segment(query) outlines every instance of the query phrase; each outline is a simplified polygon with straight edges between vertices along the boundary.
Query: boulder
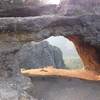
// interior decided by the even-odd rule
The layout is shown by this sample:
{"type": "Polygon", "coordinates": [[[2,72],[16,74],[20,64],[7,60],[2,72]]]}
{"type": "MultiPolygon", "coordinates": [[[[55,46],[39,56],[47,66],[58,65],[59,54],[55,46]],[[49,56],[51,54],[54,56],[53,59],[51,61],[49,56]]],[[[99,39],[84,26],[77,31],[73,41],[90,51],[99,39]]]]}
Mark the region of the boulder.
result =
{"type": "Polygon", "coordinates": [[[30,96],[27,91],[31,91],[30,90],[32,86],[32,84],[30,78],[24,77],[21,75],[19,67],[19,63],[16,57],[17,52],[20,50],[21,46],[21,44],[19,43],[15,43],[3,42],[1,43],[0,41],[0,100],[38,100],[33,98],[35,97],[30,96]]]}
{"type": "Polygon", "coordinates": [[[51,45],[46,41],[41,41],[43,42],[36,42],[38,43],[34,42],[31,42],[27,44],[24,45],[20,50],[17,55],[18,55],[17,58],[18,58],[20,63],[20,67],[25,68],[40,68],[49,66],[53,66],[57,68],[65,68],[65,65],[63,60],[62,53],[60,49],[56,47],[51,45]]]}

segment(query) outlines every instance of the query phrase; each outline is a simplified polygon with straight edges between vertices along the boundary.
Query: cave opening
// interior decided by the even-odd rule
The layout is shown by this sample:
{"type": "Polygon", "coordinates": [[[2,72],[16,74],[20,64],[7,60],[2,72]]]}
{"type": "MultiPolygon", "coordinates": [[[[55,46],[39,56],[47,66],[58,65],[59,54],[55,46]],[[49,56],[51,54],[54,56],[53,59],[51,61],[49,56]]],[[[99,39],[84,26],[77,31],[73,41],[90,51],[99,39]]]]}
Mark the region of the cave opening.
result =
{"type": "Polygon", "coordinates": [[[72,41],[67,38],[63,36],[52,36],[47,39],[45,40],[47,41],[52,45],[57,47],[61,50],[64,62],[66,69],[84,69],[84,65],[81,58],[80,59],[80,55],[79,55],[73,42],[74,41],[72,41]]]}
{"type": "Polygon", "coordinates": [[[33,77],[73,77],[88,80],[99,80],[100,78],[98,75],[97,70],[97,64],[93,57],[90,56],[95,56],[95,49],[88,44],[83,42],[81,37],[76,35],[77,36],[72,35],[67,37],[61,36],[50,36],[50,37],[43,40],[39,42],[35,42],[33,41],[24,45],[19,53],[21,55],[25,55],[23,56],[19,56],[23,58],[20,59],[21,62],[20,64],[21,68],[21,73],[26,76],[33,77]],[[24,60],[21,61],[21,59],[22,59],[24,60]]]}
{"type": "Polygon", "coordinates": [[[26,65],[26,69],[35,69],[47,67],[51,66],[58,69],[65,69],[69,70],[78,69],[84,69],[84,65],[81,58],[80,57],[73,42],[63,36],[52,36],[44,40],[39,42],[35,42],[33,41],[24,45],[20,51],[19,54],[23,55],[21,59],[22,59],[22,61],[20,60],[21,61],[20,66],[23,68],[25,68],[26,65]]]}

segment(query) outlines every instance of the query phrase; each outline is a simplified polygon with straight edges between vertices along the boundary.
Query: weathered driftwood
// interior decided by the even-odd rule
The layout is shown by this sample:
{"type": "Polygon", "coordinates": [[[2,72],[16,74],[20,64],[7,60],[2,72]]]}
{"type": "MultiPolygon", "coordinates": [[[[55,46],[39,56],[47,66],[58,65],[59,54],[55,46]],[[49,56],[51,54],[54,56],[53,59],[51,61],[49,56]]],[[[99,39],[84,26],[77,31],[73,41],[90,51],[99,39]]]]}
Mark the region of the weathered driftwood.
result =
{"type": "Polygon", "coordinates": [[[100,81],[100,75],[96,74],[95,72],[84,70],[72,70],[58,69],[50,67],[46,68],[34,69],[25,70],[21,70],[21,73],[26,76],[31,77],[61,77],[65,78],[70,77],[77,78],[81,79],[88,80],[100,81]]]}

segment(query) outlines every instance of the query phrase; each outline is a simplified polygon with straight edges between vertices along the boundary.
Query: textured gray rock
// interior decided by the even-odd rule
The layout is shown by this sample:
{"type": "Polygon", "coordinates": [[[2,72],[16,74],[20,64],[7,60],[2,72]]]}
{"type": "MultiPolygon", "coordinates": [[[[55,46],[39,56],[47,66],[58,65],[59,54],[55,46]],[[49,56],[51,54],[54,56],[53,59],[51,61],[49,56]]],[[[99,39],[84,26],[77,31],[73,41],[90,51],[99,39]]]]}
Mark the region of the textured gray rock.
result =
{"type": "Polygon", "coordinates": [[[27,91],[31,90],[32,86],[33,86],[29,78],[24,77],[20,75],[20,76],[15,77],[6,79],[7,80],[0,80],[0,100],[38,100],[28,94],[27,91]]]}
{"type": "MultiPolygon", "coordinates": [[[[96,53],[93,49],[93,52],[95,52],[98,62],[100,63],[100,29],[100,1],[98,0],[64,0],[58,8],[58,14],[60,15],[51,15],[56,13],[56,7],[58,6],[52,6],[53,8],[51,9],[51,5],[47,6],[40,6],[41,4],[35,0],[33,4],[30,0],[24,0],[27,1],[24,5],[21,0],[13,0],[14,1],[12,4],[12,0],[4,0],[0,0],[0,16],[3,17],[5,16],[7,18],[0,18],[0,100],[34,100],[34,96],[38,98],[40,100],[67,100],[65,99],[73,100],[77,99],[78,100],[100,100],[100,95],[99,97],[100,91],[100,84],[99,82],[95,83],[93,82],[79,81],[72,80],[74,81],[62,80],[63,79],[51,81],[47,80],[33,80],[33,83],[34,87],[30,87],[31,85],[31,81],[25,77],[24,79],[20,74],[20,71],[19,66],[22,65],[24,66],[21,62],[24,58],[25,67],[28,63],[29,65],[28,67],[34,67],[33,65],[34,63],[30,56],[34,56],[39,53],[37,52],[34,54],[34,51],[30,50],[33,49],[33,45],[29,43],[29,44],[24,45],[24,46],[19,53],[18,55],[18,52],[23,44],[27,42],[33,41],[39,41],[49,37],[53,35],[62,35],[69,38],[71,35],[79,36],[82,43],[84,46],[84,42],[90,45],[86,45],[86,47],[81,50],[86,49],[86,50],[85,61],[87,57],[88,58],[87,54],[88,55],[92,48],[96,47],[96,53]],[[83,16],[72,17],[74,16],[67,17],[69,16],[61,16],[63,15],[81,15],[83,16]],[[93,15],[82,15],[87,13],[90,14],[95,14],[93,15]],[[29,91],[33,92],[32,96],[31,97],[29,91]],[[36,17],[24,17],[26,16],[38,16],[36,17]],[[42,15],[48,15],[49,13],[49,16],[39,16],[42,15]],[[91,46],[91,48],[90,49],[87,47],[91,46]],[[19,16],[20,17],[15,17],[15,16],[19,16]],[[20,2],[20,6],[19,4],[18,2],[20,2]],[[30,61],[29,63],[26,61],[30,61]],[[30,64],[32,61],[31,66],[30,64]],[[29,59],[26,58],[29,57],[29,59]],[[30,90],[33,89],[32,91],[30,90]]],[[[45,49],[46,53],[45,57],[49,56],[48,50],[49,49],[41,47],[43,48],[38,48],[41,50],[45,49]]],[[[57,59],[59,62],[58,52],[57,54],[55,49],[54,51],[53,60],[55,60],[54,55],[57,55],[57,59]]],[[[46,62],[47,65],[51,63],[52,61],[52,56],[48,58],[50,59],[48,63],[46,62]]],[[[38,57],[40,60],[40,55],[45,53],[41,52],[40,52],[38,57]]],[[[44,67],[44,65],[43,58],[42,56],[41,62],[44,67]]],[[[38,64],[38,60],[36,58],[35,64],[38,64]]],[[[59,63],[57,62],[56,62],[52,64],[54,65],[59,63]]],[[[53,47],[49,47],[50,51],[53,47]]],[[[33,44],[37,47],[37,44],[33,44]]],[[[46,57],[44,61],[47,61],[46,57]]],[[[91,61],[93,60],[89,59],[87,60],[91,61]]],[[[83,52],[82,52],[84,56],[85,53],[83,52]]],[[[41,64],[39,63],[40,64],[36,66],[40,66],[41,64]]],[[[97,68],[100,69],[100,66],[97,68]]],[[[94,58],[94,56],[91,57],[94,58]]]]}
{"type": "Polygon", "coordinates": [[[0,78],[5,78],[14,77],[20,73],[19,66],[19,64],[18,59],[17,61],[15,54],[16,56],[16,54],[19,50],[21,46],[21,44],[20,43],[16,43],[12,42],[14,43],[11,43],[7,42],[9,43],[5,42],[0,42],[0,78]]]}
{"type": "Polygon", "coordinates": [[[65,65],[63,60],[62,53],[59,48],[56,47],[51,45],[46,41],[41,41],[43,42],[36,42],[38,43],[34,42],[31,42],[27,44],[24,45],[19,52],[18,51],[17,58],[18,58],[20,63],[20,67],[25,68],[39,68],[49,66],[53,66],[57,68],[65,68],[65,65]]]}
{"type": "Polygon", "coordinates": [[[0,100],[35,100],[34,97],[31,96],[26,92],[31,89],[32,85],[32,84],[29,78],[24,77],[20,74],[19,63],[15,55],[16,55],[19,50],[20,50],[21,46],[21,44],[20,43],[12,42],[14,43],[10,42],[0,42],[0,100]]]}
{"type": "MultiPolygon", "coordinates": [[[[80,41],[82,41],[84,46],[84,42],[89,45],[93,47],[93,48],[97,50],[95,50],[96,59],[99,59],[99,58],[100,56],[99,52],[100,44],[100,40],[99,36],[100,32],[100,16],[98,15],[91,15],[75,16],[70,17],[66,16],[54,16],[49,15],[45,16],[29,17],[21,18],[23,17],[14,18],[16,17],[4,18],[0,18],[0,30],[1,34],[0,35],[1,47],[1,49],[4,44],[2,43],[7,43],[8,50],[9,50],[14,46],[8,46],[12,44],[10,43],[15,43],[16,45],[14,47],[15,49],[18,43],[20,43],[21,44],[32,41],[40,41],[49,37],[53,35],[61,35],[66,37],[69,38],[74,35],[74,36],[78,36],[80,37],[80,41]],[[95,46],[96,48],[94,48],[95,46]]],[[[99,60],[98,60],[98,64],[99,62],[99,60]]],[[[85,49],[84,47],[83,49],[85,49]]],[[[86,56],[85,54],[84,56],[86,56]]],[[[7,58],[6,56],[5,58],[7,58]]],[[[1,61],[2,63],[2,60],[1,61]]]]}
{"type": "Polygon", "coordinates": [[[92,14],[100,14],[100,1],[98,0],[93,1],[95,0],[60,0],[62,1],[59,8],[59,11],[58,11],[60,15],[64,15],[71,16],[76,15],[77,17],[77,15],[92,14]]]}
{"type": "Polygon", "coordinates": [[[9,9],[5,9],[0,11],[0,17],[22,17],[35,16],[47,15],[51,15],[57,13],[57,7],[54,5],[41,5],[43,6],[39,6],[33,7],[35,6],[29,7],[25,6],[27,7],[21,7],[9,9]]]}

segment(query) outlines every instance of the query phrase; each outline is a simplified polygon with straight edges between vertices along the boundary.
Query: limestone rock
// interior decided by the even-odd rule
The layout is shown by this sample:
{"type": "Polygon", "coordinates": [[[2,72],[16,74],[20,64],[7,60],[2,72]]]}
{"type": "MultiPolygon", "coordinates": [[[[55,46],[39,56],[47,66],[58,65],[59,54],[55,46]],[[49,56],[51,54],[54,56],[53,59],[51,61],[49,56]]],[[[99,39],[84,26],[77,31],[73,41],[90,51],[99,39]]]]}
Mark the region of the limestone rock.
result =
{"type": "Polygon", "coordinates": [[[43,1],[37,0],[27,0],[29,1],[25,0],[19,0],[15,1],[17,0],[11,0],[13,1],[9,0],[5,1],[5,0],[4,1],[0,0],[0,17],[21,17],[34,16],[47,15],[51,14],[49,15],[57,13],[57,8],[56,10],[57,6],[55,5],[49,4],[47,5],[42,2],[43,1]]]}
{"type": "Polygon", "coordinates": [[[29,78],[24,77],[20,75],[20,76],[15,77],[6,79],[7,80],[3,79],[5,80],[0,80],[0,100],[38,100],[33,97],[29,95],[27,91],[30,91],[31,87],[32,89],[32,84],[29,78]]]}
{"type": "Polygon", "coordinates": [[[21,50],[19,51],[17,59],[18,58],[19,58],[20,66],[20,67],[25,68],[23,67],[30,68],[36,68],[48,66],[53,66],[57,68],[65,68],[64,62],[62,57],[62,53],[59,48],[55,47],[56,46],[51,46],[48,42],[44,41],[38,43],[32,42],[27,44],[23,46],[21,50]]]}
{"type": "Polygon", "coordinates": [[[0,41],[4,41],[9,42],[7,41],[17,42],[19,41],[26,42],[24,41],[28,42],[33,40],[34,41],[39,41],[49,37],[53,35],[62,35],[68,37],[66,36],[73,35],[78,35],[82,36],[83,40],[87,42],[90,42],[90,44],[95,45],[99,45],[100,39],[99,41],[100,23],[100,16],[98,15],[85,15],[76,17],[58,16],[54,16],[49,15],[45,16],[31,17],[24,18],[20,17],[16,18],[13,17],[9,18],[0,18],[0,33],[1,31],[0,37],[0,41]]]}
{"type": "MultiPolygon", "coordinates": [[[[100,30],[100,15],[90,15],[74,16],[70,17],[66,16],[60,16],[54,15],[56,16],[47,15],[46,16],[30,17],[24,18],[20,17],[16,18],[15,17],[7,18],[0,18],[0,32],[1,32],[0,36],[0,40],[3,44],[3,42],[9,43],[9,44],[14,42],[15,43],[24,43],[32,41],[40,41],[49,37],[53,35],[56,36],[60,36],[58,35],[64,36],[69,39],[71,38],[69,37],[75,37],[73,36],[80,37],[74,41],[79,40],[79,42],[77,46],[75,47],[79,47],[78,51],[81,57],[82,58],[86,57],[88,62],[93,62],[92,66],[95,66],[90,68],[97,70],[95,71],[98,71],[100,63],[99,58],[100,60],[100,52],[99,54],[100,46],[100,34],[99,36],[100,30]],[[85,44],[87,45],[80,47],[83,49],[82,52],[83,55],[81,56],[81,54],[79,50],[81,50],[79,46],[79,44],[83,45],[85,44]],[[89,49],[90,51],[92,47],[93,52],[92,53],[89,53],[89,49]],[[94,58],[95,59],[91,59],[91,54],[94,58]],[[86,55],[86,54],[90,55],[88,57],[86,55]],[[88,50],[86,49],[85,51],[85,48],[88,48],[88,50]],[[84,54],[84,57],[82,57],[83,56],[84,54]],[[86,51],[87,53],[85,53],[86,51]],[[80,43],[81,42],[83,43],[80,43]]],[[[87,64],[86,59],[83,59],[84,65],[87,65],[87,66],[86,67],[87,69],[88,64],[87,64]]],[[[75,44],[76,46],[76,43],[75,44]]]]}
{"type": "Polygon", "coordinates": [[[77,15],[92,14],[100,14],[100,1],[98,0],[93,1],[95,0],[62,0],[61,5],[60,3],[59,12],[58,10],[59,14],[64,15],[72,16],[74,15],[78,16],[77,15]]]}
{"type": "Polygon", "coordinates": [[[64,78],[57,78],[51,79],[53,78],[47,78],[44,80],[41,78],[38,79],[37,77],[37,79],[33,78],[32,81],[34,85],[33,91],[34,89],[35,91],[31,94],[34,95],[40,100],[42,99],[43,100],[100,100],[100,94],[99,96],[100,90],[100,82],[88,81],[81,80],[73,78],[69,78],[65,79],[66,78],[62,79],[64,78]]]}

